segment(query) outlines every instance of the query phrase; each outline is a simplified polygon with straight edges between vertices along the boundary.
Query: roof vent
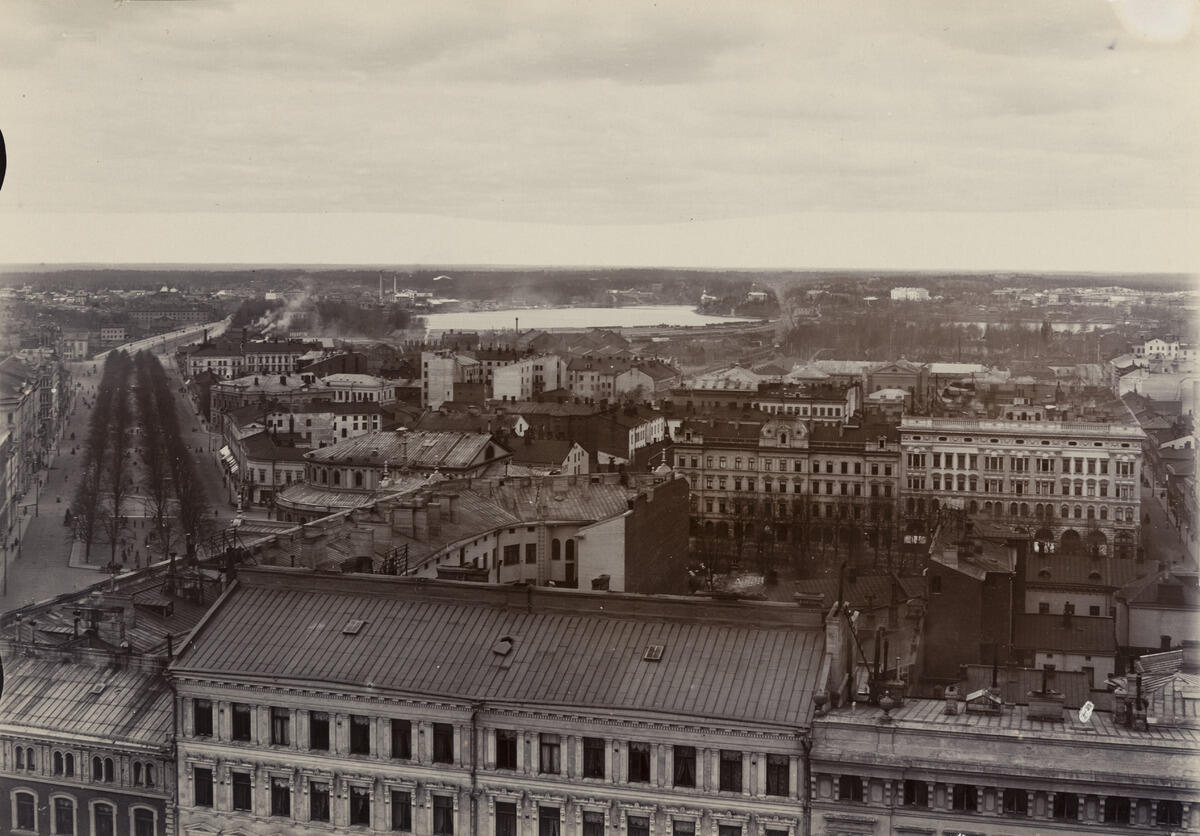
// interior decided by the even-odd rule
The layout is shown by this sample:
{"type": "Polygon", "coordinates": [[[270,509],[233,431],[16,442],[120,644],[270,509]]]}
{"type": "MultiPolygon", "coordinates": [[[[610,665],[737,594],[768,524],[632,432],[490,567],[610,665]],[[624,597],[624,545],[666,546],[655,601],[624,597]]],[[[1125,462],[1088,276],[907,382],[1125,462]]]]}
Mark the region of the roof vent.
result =
{"type": "Polygon", "coordinates": [[[104,683],[96,683],[89,688],[89,693],[94,696],[98,696],[102,694],[105,690],[106,686],[104,683]]]}
{"type": "Polygon", "coordinates": [[[512,637],[504,636],[499,639],[491,648],[492,652],[499,656],[506,656],[512,651],[514,644],[512,637]]]}
{"type": "Polygon", "coordinates": [[[347,622],[341,632],[346,635],[357,635],[366,624],[367,623],[363,620],[354,619],[347,622]]]}
{"type": "Polygon", "coordinates": [[[643,656],[643,660],[656,662],[662,659],[664,651],[664,645],[648,645],[645,649],[643,656]]]}

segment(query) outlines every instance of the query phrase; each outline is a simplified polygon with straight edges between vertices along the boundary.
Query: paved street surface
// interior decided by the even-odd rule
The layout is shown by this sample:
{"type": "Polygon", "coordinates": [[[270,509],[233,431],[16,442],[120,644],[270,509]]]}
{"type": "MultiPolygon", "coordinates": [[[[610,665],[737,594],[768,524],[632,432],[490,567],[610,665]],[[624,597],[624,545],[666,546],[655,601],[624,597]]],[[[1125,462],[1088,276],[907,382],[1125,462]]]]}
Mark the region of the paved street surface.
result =
{"type": "MultiPolygon", "coordinates": [[[[73,406],[55,453],[51,451],[49,470],[40,474],[41,490],[31,488],[22,504],[27,506],[13,537],[19,540],[18,548],[9,541],[0,551],[0,613],[104,580],[99,567],[109,562],[109,546],[105,543],[93,543],[90,558],[97,568],[79,568],[71,565],[72,536],[64,521],[77,481],[83,446],[96,390],[103,364],[87,361],[70,364],[73,387],[77,384],[73,406]],[[94,365],[96,374],[89,374],[94,365]]],[[[220,445],[219,435],[209,433],[195,412],[189,398],[179,391],[182,384],[168,357],[164,363],[175,400],[184,442],[190,445],[199,476],[204,482],[217,527],[227,527],[235,512],[216,452],[220,445]]],[[[139,529],[133,534],[140,542],[142,533],[139,529]]]]}
{"type": "Polygon", "coordinates": [[[1151,521],[1142,524],[1142,544],[1147,561],[1160,561],[1170,567],[1186,562],[1188,554],[1178,531],[1170,522],[1162,501],[1153,495],[1153,490],[1148,487],[1142,487],[1141,510],[1143,521],[1148,513],[1151,521]]]}

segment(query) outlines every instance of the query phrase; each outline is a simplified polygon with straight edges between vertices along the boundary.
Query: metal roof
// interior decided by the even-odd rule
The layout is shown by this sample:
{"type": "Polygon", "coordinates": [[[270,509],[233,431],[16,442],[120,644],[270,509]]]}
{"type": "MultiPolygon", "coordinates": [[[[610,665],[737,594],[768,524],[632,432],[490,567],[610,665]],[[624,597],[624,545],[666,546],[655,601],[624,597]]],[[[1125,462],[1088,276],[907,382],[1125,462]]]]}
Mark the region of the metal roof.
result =
{"type": "Polygon", "coordinates": [[[1116,651],[1115,626],[1113,618],[1072,615],[1024,613],[1016,615],[1014,643],[1016,647],[1031,650],[1106,655],[1113,655],[1116,651]]]}
{"type": "Polygon", "coordinates": [[[797,726],[807,723],[825,644],[818,613],[787,604],[726,602],[663,596],[640,596],[348,575],[313,575],[305,570],[245,570],[172,666],[173,673],[218,678],[268,678],[276,682],[308,682],[414,695],[672,715],[797,726]],[[513,650],[502,657],[491,651],[498,637],[512,637],[513,650]],[[358,634],[346,635],[342,628],[353,619],[365,622],[358,634]],[[664,647],[660,661],[643,659],[652,644],[664,647]]]}
{"type": "Polygon", "coordinates": [[[75,661],[60,661],[56,652],[53,659],[9,654],[5,660],[5,689],[0,704],[0,725],[100,740],[112,745],[131,742],[165,748],[173,728],[173,696],[165,679],[149,671],[132,668],[115,669],[111,664],[88,664],[75,661]]]}
{"type": "Polygon", "coordinates": [[[454,431],[436,431],[413,430],[402,432],[389,431],[369,433],[309,452],[306,457],[313,462],[321,462],[382,467],[386,461],[397,467],[465,469],[482,463],[489,444],[494,443],[490,434],[454,431]]]}

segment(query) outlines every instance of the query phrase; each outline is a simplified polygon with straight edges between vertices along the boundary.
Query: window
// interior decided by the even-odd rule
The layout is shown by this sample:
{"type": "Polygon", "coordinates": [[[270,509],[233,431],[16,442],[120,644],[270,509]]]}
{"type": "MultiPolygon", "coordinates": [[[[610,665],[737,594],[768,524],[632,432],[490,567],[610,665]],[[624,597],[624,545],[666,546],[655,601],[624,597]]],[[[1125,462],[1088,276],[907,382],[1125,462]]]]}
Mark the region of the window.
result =
{"type": "Polygon", "coordinates": [[[1050,606],[1049,602],[1038,602],[1038,610],[1039,614],[1050,614],[1050,606]]]}
{"type": "MultiPolygon", "coordinates": [[[[25,766],[28,771],[35,771],[36,765],[36,761],[34,751],[31,747],[25,747],[25,766]]],[[[111,777],[106,780],[112,780],[111,777]]]]}
{"type": "Polygon", "coordinates": [[[539,759],[538,772],[544,774],[560,774],[560,737],[556,734],[539,734],[539,759]]]}
{"type": "Polygon", "coordinates": [[[649,743],[637,742],[629,742],[628,747],[628,780],[632,782],[645,783],[650,781],[650,765],[651,755],[649,743]]]}
{"type": "Polygon", "coordinates": [[[942,593],[942,579],[940,575],[934,575],[931,579],[931,593],[942,593]]]}
{"type": "Polygon", "coordinates": [[[739,825],[718,824],[718,836],[741,836],[742,832],[742,827],[739,825]]]}
{"type": "Polygon", "coordinates": [[[310,712],[309,717],[309,748],[312,750],[329,751],[329,714],[324,712],[310,712]]]}
{"type": "Polygon", "coordinates": [[[675,746],[673,752],[673,786],[678,787],[696,787],[696,751],[694,747],[688,746],[675,746]]]}
{"type": "Polygon", "coordinates": [[[538,806],[538,836],[560,836],[560,813],[558,807],[538,806]]]}
{"type": "Polygon", "coordinates": [[[283,746],[290,746],[290,712],[286,709],[272,707],[270,710],[271,720],[271,741],[272,745],[283,746]]]}
{"type": "Polygon", "coordinates": [[[1132,823],[1130,798],[1109,796],[1104,801],[1104,809],[1103,822],[1110,823],[1128,824],[1132,823]]]}
{"type": "Polygon", "coordinates": [[[234,811],[252,811],[252,786],[250,773],[246,772],[232,771],[231,775],[232,795],[232,806],[234,811]]]}
{"type": "Polygon", "coordinates": [[[497,801],[495,805],[495,836],[517,836],[516,821],[516,803],[497,801]]]}
{"type": "Polygon", "coordinates": [[[720,750],[719,787],[720,791],[742,792],[742,753],[728,750],[720,750]]]}
{"type": "Polygon", "coordinates": [[[213,724],[212,701],[204,699],[193,699],[194,735],[198,737],[211,737],[213,733],[213,724]]]}
{"type": "Polygon", "coordinates": [[[96,836],[115,836],[115,809],[111,804],[103,803],[96,803],[92,809],[93,820],[92,825],[92,833],[96,836]]]}
{"type": "Polygon", "coordinates": [[[1079,799],[1078,795],[1071,793],[1056,793],[1054,796],[1052,817],[1056,819],[1067,820],[1074,820],[1078,819],[1079,806],[1079,799]]]}
{"type": "Polygon", "coordinates": [[[53,801],[53,834],[75,834],[75,804],[72,799],[57,796],[53,801]]]}
{"type": "Polygon", "coordinates": [[[605,740],[598,738],[584,737],[583,742],[583,777],[604,779],[605,775],[605,740]]]}
{"type": "Polygon", "coordinates": [[[433,763],[454,763],[454,747],[453,726],[445,723],[433,723],[433,763]]]}
{"type": "Polygon", "coordinates": [[[1008,788],[1003,790],[1003,809],[1005,813],[1017,815],[1027,815],[1028,811],[1028,795],[1025,790],[1019,789],[1008,788]]]}
{"type": "Polygon", "coordinates": [[[291,792],[290,783],[287,778],[271,778],[270,795],[271,816],[290,817],[291,813],[291,792]]]}
{"type": "Polygon", "coordinates": [[[201,767],[195,767],[193,771],[193,804],[197,807],[213,807],[213,772],[211,768],[201,767]]]}
{"type": "Polygon", "coordinates": [[[503,564],[507,566],[515,565],[519,564],[520,558],[520,546],[516,544],[504,546],[503,555],[503,564]]]}
{"type": "Polygon", "coordinates": [[[527,543],[525,547],[525,564],[536,564],[537,560],[537,543],[527,543]]]}
{"type": "Polygon", "coordinates": [[[111,783],[115,780],[114,771],[114,761],[110,758],[105,758],[103,764],[103,780],[107,783],[111,783]]]}
{"type": "Polygon", "coordinates": [[[929,787],[927,783],[910,779],[904,781],[903,790],[903,805],[918,808],[929,808],[929,787]]]}
{"type": "Polygon", "coordinates": [[[766,772],[766,794],[776,796],[786,796],[790,790],[789,758],[785,755],[773,755],[767,755],[766,772]]]}
{"type": "Polygon", "coordinates": [[[627,830],[628,836],[649,836],[649,816],[643,816],[627,815],[626,820],[627,830]]]}
{"type": "Polygon", "coordinates": [[[496,768],[513,770],[517,769],[517,731],[508,729],[497,729],[495,733],[496,747],[496,768]]]}
{"type": "Polygon", "coordinates": [[[433,795],[433,835],[438,836],[452,836],[454,829],[454,817],[453,800],[450,796],[433,795]]]}
{"type": "Polygon", "coordinates": [[[349,744],[350,754],[365,755],[371,755],[371,726],[370,719],[364,716],[356,715],[351,715],[349,719],[350,729],[350,739],[349,744]]]}
{"type": "Polygon", "coordinates": [[[1183,818],[1182,811],[1182,802],[1178,801],[1166,801],[1160,800],[1157,804],[1156,820],[1158,825],[1174,827],[1179,827],[1182,823],[1183,818]]]}
{"type": "Polygon", "coordinates": [[[952,791],[952,809],[956,811],[969,812],[975,812],[977,808],[977,797],[976,788],[972,785],[954,784],[952,791]]]}
{"type": "Polygon", "coordinates": [[[390,722],[391,742],[391,758],[396,759],[411,759],[411,721],[404,719],[397,719],[393,718],[390,722]]]}
{"type": "Polygon", "coordinates": [[[863,802],[863,781],[859,776],[851,775],[840,775],[838,783],[839,801],[863,802]]]}
{"type": "Polygon", "coordinates": [[[412,828],[412,801],[411,794],[407,791],[392,790],[391,795],[391,830],[396,831],[410,832],[412,828]]]}
{"type": "Polygon", "coordinates": [[[36,820],[35,816],[36,806],[36,797],[30,793],[24,792],[18,792],[15,796],[14,826],[18,829],[27,830],[36,830],[36,820]]]}
{"type": "Polygon", "coordinates": [[[309,820],[319,822],[330,822],[330,784],[323,782],[310,782],[309,787],[309,820]]]}
{"type": "Polygon", "coordinates": [[[694,820],[688,819],[672,819],[672,836],[695,836],[696,830],[696,824],[694,820]]]}
{"type": "Polygon", "coordinates": [[[583,821],[582,836],[604,836],[605,832],[605,816],[603,812],[591,811],[585,811],[583,814],[583,821]]]}
{"type": "Polygon", "coordinates": [[[64,773],[65,777],[74,777],[75,773],[75,759],[73,753],[66,753],[64,757],[64,773]]]}
{"type": "Polygon", "coordinates": [[[231,734],[234,741],[248,742],[252,740],[251,729],[251,706],[244,704],[234,703],[231,708],[232,716],[232,723],[231,734]]]}
{"type": "Polygon", "coordinates": [[[371,802],[370,791],[364,787],[351,786],[349,793],[349,825],[362,825],[369,826],[371,822],[371,802]]]}

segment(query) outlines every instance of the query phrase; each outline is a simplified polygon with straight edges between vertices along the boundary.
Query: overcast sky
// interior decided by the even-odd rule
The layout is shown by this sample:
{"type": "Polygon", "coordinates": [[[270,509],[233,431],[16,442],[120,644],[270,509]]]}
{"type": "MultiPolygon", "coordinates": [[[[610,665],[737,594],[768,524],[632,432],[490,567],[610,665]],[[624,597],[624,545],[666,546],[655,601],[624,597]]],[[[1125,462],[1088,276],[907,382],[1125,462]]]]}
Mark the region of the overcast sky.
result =
{"type": "Polygon", "coordinates": [[[5,1],[0,37],[0,124],[8,149],[8,175],[0,194],[0,262],[232,262],[610,264],[882,268],[1193,270],[1200,268],[1200,67],[1193,0],[1007,0],[1003,2],[552,2],[437,3],[5,1]]]}

